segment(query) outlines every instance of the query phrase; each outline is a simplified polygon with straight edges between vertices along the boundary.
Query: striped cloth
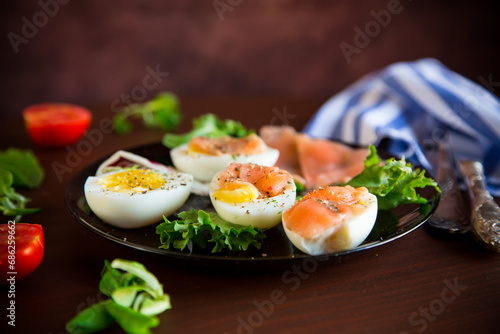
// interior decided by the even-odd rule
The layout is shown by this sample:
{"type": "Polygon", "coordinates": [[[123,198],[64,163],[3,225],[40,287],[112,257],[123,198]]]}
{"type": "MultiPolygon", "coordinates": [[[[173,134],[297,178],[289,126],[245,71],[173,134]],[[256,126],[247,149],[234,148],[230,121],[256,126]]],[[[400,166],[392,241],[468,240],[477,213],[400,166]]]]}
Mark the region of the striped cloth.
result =
{"type": "Polygon", "coordinates": [[[380,71],[369,74],[330,99],[322,106],[304,128],[303,132],[317,138],[327,138],[360,145],[373,144],[377,146],[384,140],[384,146],[393,156],[401,156],[434,174],[435,170],[436,143],[448,137],[451,148],[458,159],[472,159],[481,161],[484,165],[488,188],[496,196],[500,196],[500,100],[483,87],[450,70],[436,59],[422,59],[417,61],[396,63],[380,71]]]}

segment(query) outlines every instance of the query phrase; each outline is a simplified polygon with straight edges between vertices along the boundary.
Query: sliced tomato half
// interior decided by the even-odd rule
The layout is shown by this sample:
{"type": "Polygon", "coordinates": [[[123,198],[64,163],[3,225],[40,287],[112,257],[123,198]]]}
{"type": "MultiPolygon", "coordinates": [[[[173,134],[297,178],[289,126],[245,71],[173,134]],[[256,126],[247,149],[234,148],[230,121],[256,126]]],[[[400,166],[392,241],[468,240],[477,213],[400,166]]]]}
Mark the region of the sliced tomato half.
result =
{"type": "Polygon", "coordinates": [[[44,238],[42,226],[37,224],[18,223],[0,224],[0,284],[8,284],[7,279],[12,278],[18,281],[29,275],[38,268],[43,258],[44,250],[44,238]]]}
{"type": "Polygon", "coordinates": [[[74,143],[81,139],[90,126],[92,115],[90,111],[83,107],[69,104],[64,104],[51,103],[47,104],[40,104],[29,106],[23,110],[23,116],[26,128],[31,139],[36,144],[43,147],[63,147],[74,143]]]}

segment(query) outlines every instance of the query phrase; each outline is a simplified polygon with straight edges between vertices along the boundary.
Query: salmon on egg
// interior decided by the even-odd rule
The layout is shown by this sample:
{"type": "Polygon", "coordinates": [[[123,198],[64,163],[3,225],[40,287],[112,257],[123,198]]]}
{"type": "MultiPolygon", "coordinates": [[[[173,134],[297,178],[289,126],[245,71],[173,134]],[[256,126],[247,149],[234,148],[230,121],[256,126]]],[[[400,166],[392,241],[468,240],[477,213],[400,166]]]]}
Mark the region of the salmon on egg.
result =
{"type": "Polygon", "coordinates": [[[96,216],[108,224],[121,228],[140,228],[161,221],[163,216],[169,216],[181,207],[189,196],[193,178],[189,174],[174,172],[164,173],[156,170],[145,168],[121,168],[117,170],[95,176],[88,177],[84,186],[85,198],[90,208],[96,216]]]}
{"type": "Polygon", "coordinates": [[[376,196],[368,192],[365,187],[355,188],[348,186],[343,187],[331,186],[310,191],[291,208],[283,213],[282,220],[285,232],[292,244],[305,253],[312,255],[322,255],[355,248],[363,242],[372,230],[376,220],[378,209],[376,196]]]}
{"type": "Polygon", "coordinates": [[[224,170],[217,173],[213,178],[210,184],[210,198],[217,213],[221,218],[232,223],[245,226],[251,225],[257,228],[266,229],[273,227],[281,222],[282,213],[292,207],[296,198],[296,186],[290,173],[277,167],[270,167],[250,163],[242,164],[233,162],[224,170]]]}
{"type": "Polygon", "coordinates": [[[246,163],[253,163],[265,166],[274,166],[279,156],[279,150],[268,147],[260,137],[255,134],[252,134],[244,137],[238,138],[227,136],[215,138],[199,137],[195,137],[188,143],[172,149],[170,153],[173,164],[179,171],[192,174],[197,181],[204,182],[210,182],[216,173],[225,169],[231,162],[246,163]]]}

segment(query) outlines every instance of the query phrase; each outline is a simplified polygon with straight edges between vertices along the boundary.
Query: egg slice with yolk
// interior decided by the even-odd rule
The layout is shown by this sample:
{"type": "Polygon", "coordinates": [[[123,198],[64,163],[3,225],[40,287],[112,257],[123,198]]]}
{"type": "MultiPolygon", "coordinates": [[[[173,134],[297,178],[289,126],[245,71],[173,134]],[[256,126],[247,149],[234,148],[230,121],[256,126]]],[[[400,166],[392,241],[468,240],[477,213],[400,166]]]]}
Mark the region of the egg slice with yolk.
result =
{"type": "Polygon", "coordinates": [[[376,196],[370,193],[365,187],[355,188],[350,186],[340,187],[332,186],[311,191],[306,195],[291,208],[284,213],[282,219],[285,232],[292,244],[305,253],[313,255],[318,255],[331,253],[354,248],[360,245],[370,233],[376,220],[378,210],[376,196]]]}
{"type": "Polygon", "coordinates": [[[270,167],[253,164],[247,164],[231,163],[225,170],[217,173],[210,183],[210,198],[217,213],[221,218],[232,223],[245,226],[251,225],[257,228],[266,229],[273,227],[281,222],[281,214],[294,204],[296,196],[296,189],[293,179],[289,173],[276,167],[270,167]]]}
{"type": "Polygon", "coordinates": [[[84,186],[85,198],[91,210],[102,220],[111,225],[122,228],[140,228],[161,221],[163,216],[169,216],[182,206],[189,196],[193,176],[187,174],[174,172],[164,173],[155,170],[144,168],[128,168],[87,178],[84,186]]]}

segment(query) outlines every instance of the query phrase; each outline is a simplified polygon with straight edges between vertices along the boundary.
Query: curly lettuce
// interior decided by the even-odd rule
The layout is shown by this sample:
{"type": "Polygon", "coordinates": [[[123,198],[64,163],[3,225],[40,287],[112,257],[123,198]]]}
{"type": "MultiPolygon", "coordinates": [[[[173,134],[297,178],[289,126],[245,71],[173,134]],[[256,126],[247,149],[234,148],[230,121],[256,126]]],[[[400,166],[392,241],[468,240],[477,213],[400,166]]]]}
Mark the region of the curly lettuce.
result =
{"type": "Polygon", "coordinates": [[[262,241],[265,237],[264,231],[250,226],[242,226],[230,223],[222,219],[214,212],[207,212],[200,210],[191,209],[190,211],[183,211],[178,214],[178,220],[170,221],[164,217],[165,222],[158,225],[155,232],[160,235],[161,247],[159,248],[166,249],[174,248],[183,251],[186,247],[191,248],[194,244],[203,249],[211,247],[211,252],[214,253],[227,249],[231,251],[246,251],[251,245],[260,250],[262,241]]]}
{"type": "Polygon", "coordinates": [[[428,186],[434,187],[439,194],[441,192],[436,181],[425,176],[425,171],[418,168],[413,169],[410,163],[406,162],[404,157],[399,160],[392,158],[388,159],[382,164],[375,147],[370,144],[370,152],[364,163],[365,166],[362,172],[350,180],[347,184],[356,187],[366,187],[368,191],[377,197],[379,210],[388,210],[396,207],[401,204],[407,204],[412,203],[421,204],[425,204],[428,200],[417,193],[417,188],[424,188],[428,186]]]}

